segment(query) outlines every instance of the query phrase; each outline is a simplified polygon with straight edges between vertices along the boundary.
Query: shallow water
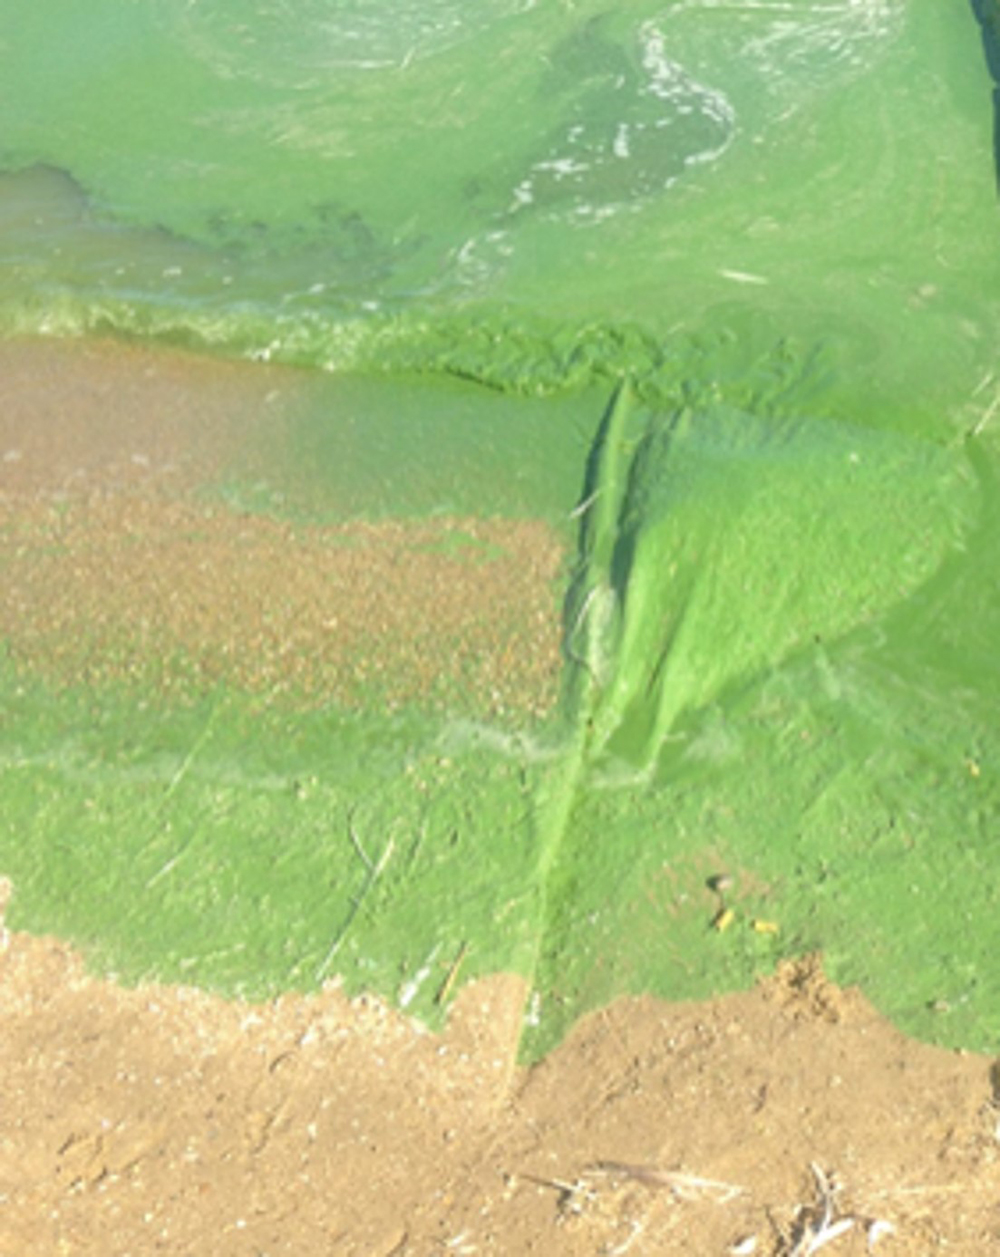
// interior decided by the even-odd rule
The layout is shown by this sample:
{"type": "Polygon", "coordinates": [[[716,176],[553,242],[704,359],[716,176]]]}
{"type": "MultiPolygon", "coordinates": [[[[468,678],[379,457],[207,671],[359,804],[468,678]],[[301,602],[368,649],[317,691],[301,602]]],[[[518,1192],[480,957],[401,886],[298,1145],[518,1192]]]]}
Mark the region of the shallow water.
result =
{"type": "Polygon", "coordinates": [[[2,181],[4,289],[0,312],[8,326],[67,331],[98,326],[180,337],[233,352],[330,366],[389,361],[450,367],[524,389],[558,387],[572,371],[657,369],[622,341],[637,324],[656,346],[705,329],[723,330],[748,309],[767,337],[803,332],[844,337],[856,351],[888,309],[935,285],[944,260],[933,247],[978,193],[986,214],[990,174],[972,114],[988,109],[988,81],[971,14],[924,0],[678,0],[612,9],[594,0],[542,4],[527,0],[320,3],[155,0],[127,6],[53,0],[28,14],[4,0],[2,181]],[[523,337],[516,364],[491,338],[514,323],[523,337]],[[949,55],[964,60],[962,96],[941,74],[949,55]],[[945,144],[927,142],[954,103],[945,144]]]}

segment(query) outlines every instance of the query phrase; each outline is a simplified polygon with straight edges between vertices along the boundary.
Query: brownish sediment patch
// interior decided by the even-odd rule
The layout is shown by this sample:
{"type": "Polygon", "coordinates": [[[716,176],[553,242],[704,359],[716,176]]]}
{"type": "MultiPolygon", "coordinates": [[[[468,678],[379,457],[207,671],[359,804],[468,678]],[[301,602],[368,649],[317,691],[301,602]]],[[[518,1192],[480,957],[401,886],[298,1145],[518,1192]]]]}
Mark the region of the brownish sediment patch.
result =
{"type": "Polygon", "coordinates": [[[60,943],[13,934],[0,949],[0,1200],[2,1257],[90,1254],[340,1254],[357,1257],[445,1253],[587,1257],[614,1254],[804,1254],[821,1232],[825,1208],[817,1175],[830,1187],[828,1225],[848,1225],[821,1250],[833,1257],[923,1257],[934,1252],[983,1257],[1000,1238],[1000,1112],[993,1062],[906,1041],[855,992],[831,987],[815,959],[787,966],[756,990],[701,1004],[668,1005],[650,998],[622,1000],[585,1018],[551,1056],[530,1071],[513,1064],[525,985],[500,975],[462,990],[443,1036],[434,1035],[369,997],[348,1000],[335,985],[314,996],[287,995],[262,1006],[228,1002],[195,990],[149,986],[130,991],[86,976],[75,956],[60,943]]]}
{"type": "Polygon", "coordinates": [[[563,552],[548,529],[536,522],[461,520],[306,527],[185,502],[117,495],[51,505],[0,506],[5,594],[0,612],[0,631],[16,660],[62,683],[134,680],[182,694],[226,681],[273,699],[306,702],[414,701],[471,702],[480,711],[542,714],[554,699],[560,667],[556,585],[563,552]]]}
{"type": "Polygon", "coordinates": [[[261,432],[278,421],[301,387],[300,372],[226,362],[175,351],[157,352],[118,341],[0,341],[0,500],[38,495],[57,500],[68,495],[136,489],[177,494],[191,492],[246,457],[261,432]]]}
{"type": "Polygon", "coordinates": [[[270,424],[280,432],[280,410],[298,386],[296,372],[250,368],[117,346],[50,345],[0,346],[0,567],[6,595],[0,605],[0,632],[17,662],[61,683],[132,681],[182,695],[226,681],[276,702],[437,702],[490,714],[541,715],[554,702],[560,665],[559,578],[564,550],[552,530],[538,520],[450,519],[300,526],[204,501],[204,488],[235,467],[252,469],[270,424]]]}

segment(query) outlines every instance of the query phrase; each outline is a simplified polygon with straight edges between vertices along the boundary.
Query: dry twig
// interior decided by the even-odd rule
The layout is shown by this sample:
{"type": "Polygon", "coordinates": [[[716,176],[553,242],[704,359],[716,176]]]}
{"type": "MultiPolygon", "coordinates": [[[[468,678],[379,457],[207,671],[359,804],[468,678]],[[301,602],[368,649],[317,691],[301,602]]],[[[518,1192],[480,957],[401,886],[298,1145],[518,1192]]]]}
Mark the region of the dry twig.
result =
{"type": "Polygon", "coordinates": [[[689,1199],[701,1195],[712,1196],[717,1203],[723,1204],[746,1191],[743,1187],[678,1171],[668,1171],[655,1166],[609,1161],[600,1161],[586,1168],[585,1174],[589,1176],[601,1175],[631,1179],[651,1187],[670,1190],[675,1196],[689,1199]]]}

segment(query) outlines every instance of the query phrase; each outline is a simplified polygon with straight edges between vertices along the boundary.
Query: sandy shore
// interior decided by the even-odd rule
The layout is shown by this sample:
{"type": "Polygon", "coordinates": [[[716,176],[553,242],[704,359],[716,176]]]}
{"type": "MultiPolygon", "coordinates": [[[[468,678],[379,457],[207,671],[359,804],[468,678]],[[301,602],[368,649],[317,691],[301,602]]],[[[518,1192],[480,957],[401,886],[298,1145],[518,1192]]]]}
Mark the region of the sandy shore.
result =
{"type": "Polygon", "coordinates": [[[373,1257],[445,1253],[593,1257],[617,1253],[781,1257],[825,1250],[839,1257],[924,1257],[935,1252],[981,1257],[996,1246],[1000,1165],[996,1071],[986,1059],[921,1046],[900,1036],[858,995],[829,985],[815,961],[790,964],[756,990],[704,1004],[668,1005],[649,999],[623,1000],[584,1019],[555,1053],[530,1071],[513,1066],[524,985],[502,976],[465,987],[440,1037],[366,996],[349,1002],[334,984],[313,997],[287,996],[263,1006],[226,1002],[191,989],[148,986],[132,991],[86,977],[75,955],[54,941],[11,934],[0,949],[0,1106],[0,1192],[3,1257],[145,1253],[373,1257]]]}

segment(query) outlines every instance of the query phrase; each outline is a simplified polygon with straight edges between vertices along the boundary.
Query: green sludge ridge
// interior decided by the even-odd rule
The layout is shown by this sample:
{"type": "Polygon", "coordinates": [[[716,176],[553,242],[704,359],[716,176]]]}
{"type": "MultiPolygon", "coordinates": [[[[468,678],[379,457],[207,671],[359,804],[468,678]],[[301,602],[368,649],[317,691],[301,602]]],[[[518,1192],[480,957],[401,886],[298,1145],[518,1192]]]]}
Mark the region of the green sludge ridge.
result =
{"type": "MultiPolygon", "coordinates": [[[[513,510],[560,519],[574,548],[563,615],[565,644],[562,705],[548,725],[526,731],[445,719],[423,711],[285,713],[222,687],[182,708],[129,691],[55,693],[3,663],[1,867],[16,881],[14,921],[82,943],[92,964],[136,981],[146,975],[258,996],[341,974],[351,990],[373,989],[439,1021],[436,997],[456,956],[463,980],[506,969],[533,984],[525,1022],[524,1053],[544,1052],[581,1012],[626,992],[695,999],[751,982],[781,957],[821,949],[831,976],[856,983],[905,1031],[962,1047],[995,1048],[1000,1012],[995,852],[1000,821],[1000,568],[995,346],[1000,323],[990,76],[973,13],[935,0],[851,6],[856,20],[895,23],[865,74],[778,83],[773,101],[697,5],[676,6],[678,45],[732,75],[742,112],[740,137],[717,167],[694,165],[666,196],[599,225],[567,229],[564,218],[491,219],[530,166],[548,156],[525,116],[507,113],[498,166],[460,187],[437,153],[440,235],[429,180],[408,170],[411,216],[382,199],[385,170],[361,171],[319,217],[319,177],[304,103],[284,118],[291,147],[267,149],[244,213],[237,169],[216,168],[220,217],[205,192],[165,196],[160,234],[135,168],[89,140],[75,157],[24,124],[5,152],[19,251],[0,301],[7,332],[110,333],[355,374],[429,434],[429,458],[447,462],[448,436],[430,420],[465,384],[506,405],[524,406],[518,437],[551,457],[580,460],[532,482],[513,510]],[[514,259],[488,283],[432,287],[435,258],[454,263],[483,206],[490,220],[515,239],[514,259]],[[323,221],[338,241],[338,281],[310,296],[323,221]],[[707,878],[733,874],[734,925],[719,933],[707,878]],[[67,247],[50,259],[31,234],[30,206],[41,204],[67,247]],[[280,189],[303,186],[308,204],[282,204],[280,189]]],[[[524,53],[541,31],[553,45],[546,97],[584,130],[601,117],[608,85],[639,74],[625,19],[583,5],[579,19],[538,12],[517,43],[512,90],[537,103],[542,72],[524,53]]],[[[239,110],[261,91],[274,105],[288,85],[253,78],[258,64],[226,62],[231,101],[185,61],[192,99],[226,110],[240,147],[239,110]]],[[[226,5],[205,6],[186,47],[251,57],[239,40],[226,46],[226,5]]],[[[492,55],[488,39],[447,65],[454,90],[492,55]]],[[[405,516],[436,510],[431,489],[366,509],[405,516]]],[[[488,98],[470,126],[470,150],[502,115],[488,98]]],[[[429,98],[434,76],[420,72],[391,109],[429,98]]],[[[328,123],[341,106],[311,85],[294,98],[312,104],[328,123]]],[[[137,115],[121,142],[137,151],[148,141],[137,115]]],[[[93,98],[94,136],[114,106],[93,98]]],[[[749,6],[732,28],[765,20],[749,6]]],[[[557,208],[566,185],[541,189],[557,208]]]]}

